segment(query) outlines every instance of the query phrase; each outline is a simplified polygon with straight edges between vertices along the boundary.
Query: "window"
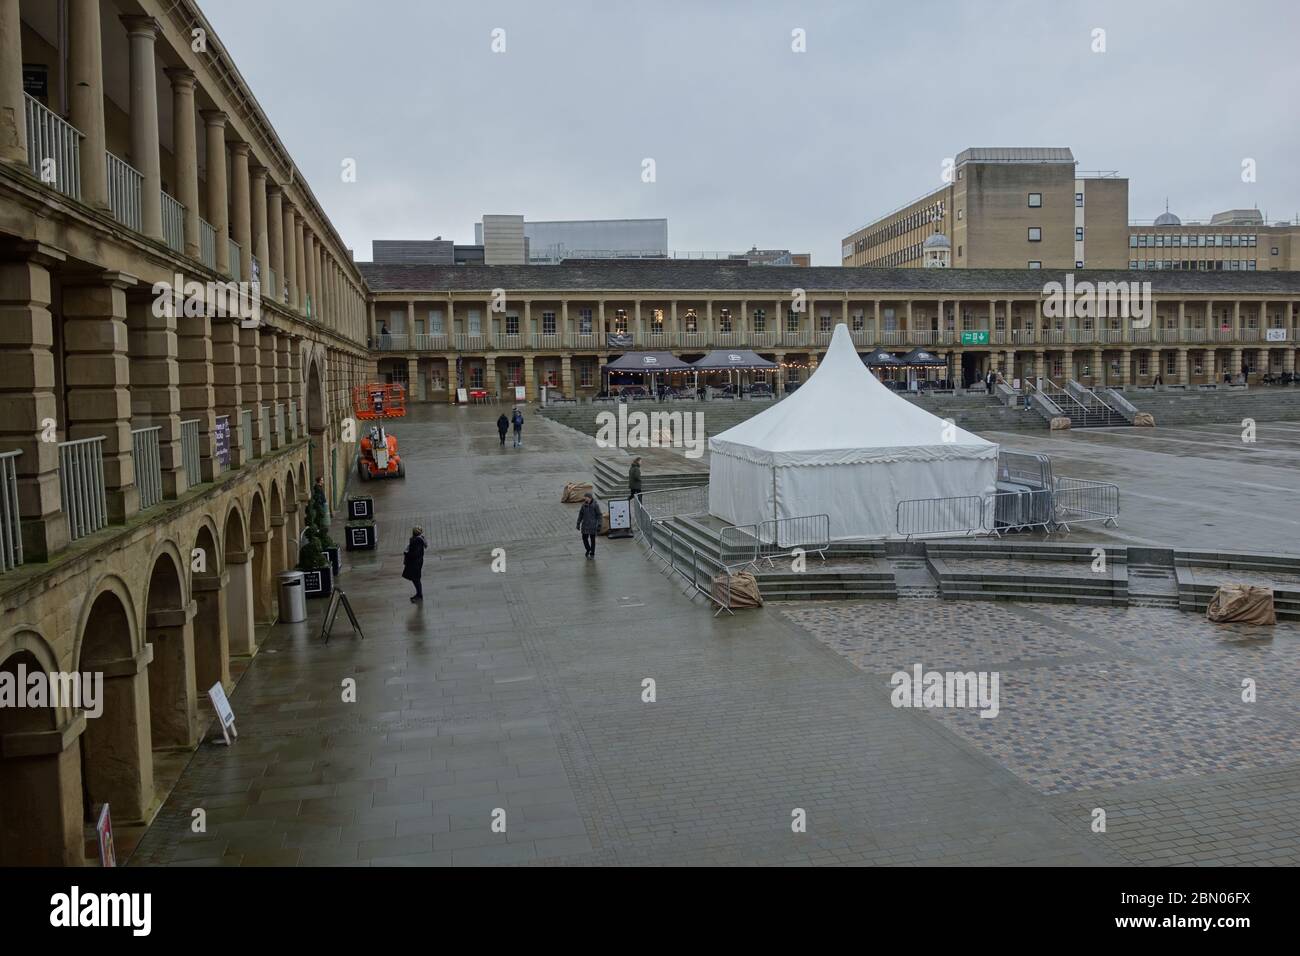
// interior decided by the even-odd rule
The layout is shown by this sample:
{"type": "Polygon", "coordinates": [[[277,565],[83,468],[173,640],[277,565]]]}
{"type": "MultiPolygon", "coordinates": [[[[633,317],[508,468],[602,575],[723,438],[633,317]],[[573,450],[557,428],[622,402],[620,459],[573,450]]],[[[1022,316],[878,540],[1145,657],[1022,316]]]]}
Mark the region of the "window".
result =
{"type": "Polygon", "coordinates": [[[579,362],[578,371],[578,382],[581,387],[592,387],[594,375],[593,377],[594,362],[584,359],[579,362]]]}
{"type": "Polygon", "coordinates": [[[624,309],[619,309],[615,311],[614,323],[614,327],[613,331],[620,334],[626,333],[628,328],[627,321],[627,311],[624,309]]]}
{"type": "Polygon", "coordinates": [[[1274,256],[1279,255],[1279,247],[1271,247],[1270,255],[1274,256]]]}
{"type": "Polygon", "coordinates": [[[1042,235],[1041,227],[1028,227],[1028,241],[1033,242],[1041,241],[1042,235]]]}
{"type": "Polygon", "coordinates": [[[1166,355],[1165,364],[1165,375],[1175,375],[1177,371],[1177,355],[1171,352],[1166,355]]]}
{"type": "Polygon", "coordinates": [[[1084,241],[1084,227],[1075,227],[1075,241],[1084,241]]]}
{"type": "Polygon", "coordinates": [[[756,333],[765,331],[765,313],[763,309],[754,309],[752,318],[753,324],[753,329],[756,333]]]}
{"type": "Polygon", "coordinates": [[[508,335],[519,335],[519,316],[516,314],[507,314],[505,317],[505,333],[508,335]]]}
{"type": "Polygon", "coordinates": [[[1148,356],[1144,353],[1138,356],[1137,365],[1137,374],[1140,376],[1147,376],[1149,371],[1148,356]]]}
{"type": "Polygon", "coordinates": [[[1075,204],[1076,208],[1082,208],[1084,205],[1084,193],[1078,191],[1075,195],[1075,204]]]}
{"type": "Polygon", "coordinates": [[[557,333],[556,313],[552,311],[544,311],[542,314],[542,334],[549,335],[553,335],[557,333]]]}
{"type": "Polygon", "coordinates": [[[958,209],[956,218],[959,222],[964,219],[964,209],[958,209]]]}
{"type": "Polygon", "coordinates": [[[468,312],[468,333],[471,335],[480,335],[482,332],[480,311],[476,309],[470,309],[468,312]]]}
{"type": "Polygon", "coordinates": [[[728,333],[732,332],[732,323],[731,310],[728,308],[721,308],[719,312],[719,332],[728,333]]]}
{"type": "Polygon", "coordinates": [[[959,244],[957,254],[959,258],[962,256],[963,252],[962,253],[963,247],[961,244],[959,244]]]}
{"type": "Polygon", "coordinates": [[[698,331],[698,318],[695,308],[688,308],[684,315],[684,332],[693,333],[698,331]]]}
{"type": "Polygon", "coordinates": [[[822,313],[818,319],[818,329],[822,332],[832,332],[831,316],[828,314],[822,313]]]}
{"type": "Polygon", "coordinates": [[[799,314],[791,309],[787,311],[787,317],[786,330],[791,333],[799,331],[799,314]]]}
{"type": "Polygon", "coordinates": [[[1032,192],[1028,194],[1028,208],[1042,208],[1042,194],[1040,193],[1032,192]]]}
{"type": "Polygon", "coordinates": [[[663,333],[664,317],[664,311],[661,309],[654,309],[652,312],[652,333],[663,333]]]}
{"type": "Polygon", "coordinates": [[[592,334],[592,310],[588,308],[584,308],[579,310],[578,316],[579,320],[579,326],[578,330],[580,334],[587,335],[592,334]]]}
{"type": "Polygon", "coordinates": [[[855,331],[860,331],[864,329],[864,317],[863,312],[859,311],[853,313],[851,319],[851,328],[855,331]]]}
{"type": "Polygon", "coordinates": [[[1032,270],[1037,269],[1041,269],[1041,260],[1029,260],[1027,267],[1032,270]]]}
{"type": "Polygon", "coordinates": [[[443,314],[440,309],[430,309],[428,316],[428,325],[430,333],[436,335],[444,334],[445,330],[444,327],[443,314]]]}
{"type": "Polygon", "coordinates": [[[484,385],[484,378],[485,370],[483,365],[472,365],[469,371],[470,387],[477,388],[482,388],[484,385]]]}
{"type": "Polygon", "coordinates": [[[1129,235],[1129,248],[1137,248],[1138,244],[1138,237],[1135,235],[1129,235]]]}

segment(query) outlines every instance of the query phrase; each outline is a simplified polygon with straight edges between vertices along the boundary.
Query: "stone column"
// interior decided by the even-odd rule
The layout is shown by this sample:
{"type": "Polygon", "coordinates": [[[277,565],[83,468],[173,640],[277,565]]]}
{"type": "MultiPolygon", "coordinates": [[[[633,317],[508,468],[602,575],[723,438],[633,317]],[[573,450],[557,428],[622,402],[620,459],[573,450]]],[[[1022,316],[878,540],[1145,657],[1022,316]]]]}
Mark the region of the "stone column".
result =
{"type": "Polygon", "coordinates": [[[1206,383],[1217,383],[1218,374],[1216,370],[1216,349],[1212,348],[1206,348],[1203,352],[1203,370],[1206,383]]]}
{"type": "Polygon", "coordinates": [[[1187,347],[1180,347],[1177,349],[1176,366],[1176,373],[1179,384],[1190,385],[1190,368],[1188,358],[1188,351],[1187,347]]]}
{"type": "MultiPolygon", "coordinates": [[[[1242,336],[1241,315],[1241,300],[1234,300],[1232,310],[1232,329],[1234,341],[1241,341],[1242,336]]],[[[1238,370],[1237,368],[1234,373],[1238,370]]]]}
{"type": "Polygon", "coordinates": [[[565,397],[572,398],[576,397],[577,393],[576,384],[573,377],[572,364],[572,355],[566,353],[561,356],[561,389],[562,393],[565,397]]]}
{"type": "Polygon", "coordinates": [[[192,600],[184,606],[150,611],[146,618],[146,638],[153,648],[153,659],[147,671],[152,744],[156,748],[192,749],[199,744],[198,692],[196,680],[193,620],[197,612],[197,604],[192,600]]]}
{"type": "Polygon", "coordinates": [[[1096,347],[1093,351],[1093,370],[1092,383],[1093,387],[1104,386],[1106,381],[1106,371],[1104,359],[1104,350],[1096,347]]]}
{"type": "Polygon", "coordinates": [[[1132,350],[1125,348],[1120,350],[1120,386],[1125,387],[1129,385],[1131,381],[1132,367],[1132,350]]]}
{"type": "MultiPolygon", "coordinates": [[[[86,731],[87,720],[83,713],[50,730],[13,731],[0,736],[0,777],[6,784],[0,791],[0,819],[21,819],[21,825],[10,828],[0,846],[0,867],[31,866],[82,867],[85,863],[83,832],[83,791],[80,755],[80,735],[86,731]],[[51,807],[51,795],[57,803],[51,807]]],[[[0,8],[12,1],[16,12],[18,0],[1,0],[0,8]]]]}
{"type": "Polygon", "coordinates": [[[275,406],[278,402],[277,379],[278,346],[277,335],[274,329],[265,328],[260,331],[259,342],[260,374],[264,401],[269,410],[271,429],[270,434],[264,437],[264,447],[273,450],[280,448],[284,443],[284,435],[275,431],[276,419],[275,406]]]}
{"type": "Polygon", "coordinates": [[[251,449],[244,447],[240,428],[242,393],[240,339],[240,327],[239,322],[219,317],[211,322],[212,361],[216,416],[227,416],[229,420],[229,466],[233,469],[243,466],[252,456],[251,449]]]}
{"type": "Polygon", "coordinates": [[[296,428],[289,403],[292,399],[292,353],[293,341],[290,335],[281,334],[276,336],[276,396],[278,401],[285,406],[285,432],[283,438],[284,443],[295,440],[300,431],[296,428]]]}
{"type": "Polygon", "coordinates": [[[304,227],[304,240],[303,268],[304,276],[304,284],[311,307],[311,317],[313,321],[320,322],[321,316],[319,290],[317,283],[316,239],[311,229],[304,227]]]}
{"type": "Polygon", "coordinates": [[[294,246],[295,254],[295,279],[297,306],[299,311],[302,315],[307,315],[309,290],[307,284],[306,261],[306,235],[305,224],[301,216],[297,215],[295,210],[294,232],[295,236],[294,246]]]}
{"type": "Polygon", "coordinates": [[[200,469],[202,482],[211,482],[221,471],[215,456],[216,426],[212,331],[212,322],[205,310],[201,315],[180,317],[177,322],[178,383],[181,418],[199,420],[200,469]]]}
{"type": "Polygon", "coordinates": [[[207,168],[206,174],[208,218],[215,231],[215,271],[222,274],[230,274],[228,240],[229,234],[225,129],[226,114],[217,110],[206,110],[201,113],[205,123],[207,168]]]}
{"type": "Polygon", "coordinates": [[[159,427],[159,449],[163,496],[173,500],[186,492],[189,486],[182,453],[177,326],[178,322],[170,301],[160,317],[155,315],[154,298],[147,288],[127,297],[127,315],[131,419],[137,427],[159,427]]]}
{"type": "Polygon", "coordinates": [[[263,398],[261,364],[260,332],[258,328],[239,328],[241,399],[242,409],[252,411],[252,449],[248,451],[249,457],[265,455],[269,448],[269,436],[263,430],[261,409],[263,398]]]}
{"type": "Polygon", "coordinates": [[[229,578],[227,589],[228,649],[230,656],[252,656],[256,649],[254,614],[253,552],[251,548],[243,551],[227,551],[225,557],[229,578]]]}
{"type": "Polygon", "coordinates": [[[68,77],[70,121],[84,136],[79,149],[82,201],[103,211],[108,211],[106,147],[100,4],[99,0],[69,0],[69,68],[68,77]]]}
{"type": "Polygon", "coordinates": [[[86,761],[85,786],[94,803],[110,803],[115,824],[141,823],[154,796],[152,753],[147,670],[151,657],[148,644],[144,649],[131,657],[105,662],[96,661],[87,668],[103,674],[103,716],[86,722],[85,747],[87,754],[99,754],[101,759],[86,761]]]}
{"type": "Polygon", "coordinates": [[[1290,374],[1294,374],[1296,365],[1296,355],[1294,345],[1289,343],[1283,350],[1283,372],[1290,374]]]}
{"type": "Polygon", "coordinates": [[[139,511],[139,497],[136,485],[131,430],[130,366],[127,353],[126,290],[136,284],[135,278],[119,272],[105,272],[98,275],[89,275],[64,286],[63,297],[67,439],[76,440],[102,436],[103,472],[108,520],[121,524],[139,511]]]}
{"type": "Polygon", "coordinates": [[[274,276],[274,282],[266,285],[270,295],[278,302],[284,302],[285,298],[282,291],[286,277],[284,270],[284,215],[282,205],[282,192],[276,184],[267,184],[267,223],[269,267],[274,276]]]}
{"type": "Polygon", "coordinates": [[[1228,370],[1234,378],[1242,371],[1243,367],[1242,363],[1243,351],[1241,348],[1232,348],[1230,355],[1230,362],[1228,370]]]}
{"type": "Polygon", "coordinates": [[[281,276],[281,281],[284,292],[282,299],[291,309],[298,309],[300,290],[297,272],[297,236],[298,232],[296,216],[288,199],[282,191],[281,195],[283,211],[283,258],[281,276]]]}
{"type": "Polygon", "coordinates": [[[58,415],[51,307],[51,267],[67,258],[59,249],[32,243],[5,249],[0,264],[0,389],[0,448],[22,452],[14,459],[23,551],[26,561],[46,561],[68,544],[68,527],[61,509],[58,443],[44,439],[53,438],[58,415]]]}
{"type": "Polygon", "coordinates": [[[28,163],[25,116],[26,111],[22,79],[22,31],[19,0],[0,0],[0,160],[25,169],[28,163]]]}
{"type": "Polygon", "coordinates": [[[162,241],[161,183],[155,53],[154,47],[159,25],[152,16],[121,16],[128,32],[131,141],[132,163],[142,175],[141,192],[141,222],[143,234],[151,238],[162,241]]]}
{"type": "Polygon", "coordinates": [[[1063,362],[1063,377],[1066,381],[1061,384],[1065,384],[1074,377],[1073,349],[1067,348],[1062,350],[1063,362]]]}
{"type": "MultiPolygon", "coordinates": [[[[263,291],[269,293],[270,287],[266,280],[266,270],[271,267],[267,204],[267,170],[260,166],[251,166],[249,170],[250,183],[251,241],[252,249],[251,254],[257,258],[261,270],[260,279],[263,291]]],[[[253,279],[251,271],[248,278],[253,279]]]]}
{"type": "Polygon", "coordinates": [[[229,584],[229,571],[214,572],[217,556],[209,556],[208,574],[192,574],[191,587],[197,610],[192,626],[195,646],[194,651],[196,686],[200,694],[204,694],[216,683],[220,682],[226,690],[231,689],[229,665],[229,630],[225,589],[229,584]]]}
{"type": "Polygon", "coordinates": [[[184,205],[183,224],[185,255],[198,260],[200,254],[198,165],[195,117],[195,74],[188,69],[170,68],[166,72],[172,86],[173,147],[176,169],[176,199],[184,205]]]}
{"type": "Polygon", "coordinates": [[[239,274],[242,281],[251,281],[252,275],[251,261],[252,257],[251,212],[249,165],[249,145],[245,142],[235,141],[230,144],[231,163],[230,180],[231,191],[230,202],[233,218],[231,225],[232,237],[239,247],[239,274]]]}

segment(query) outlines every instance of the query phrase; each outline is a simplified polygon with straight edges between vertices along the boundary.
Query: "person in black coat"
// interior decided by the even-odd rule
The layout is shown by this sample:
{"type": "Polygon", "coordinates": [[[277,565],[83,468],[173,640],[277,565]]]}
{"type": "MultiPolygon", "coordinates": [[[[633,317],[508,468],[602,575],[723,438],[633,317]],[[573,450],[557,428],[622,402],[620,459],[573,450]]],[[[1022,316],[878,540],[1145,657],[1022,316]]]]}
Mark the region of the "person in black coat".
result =
{"type": "Polygon", "coordinates": [[[576,527],[581,533],[587,559],[594,559],[596,539],[601,529],[602,513],[599,505],[595,502],[593,494],[589,492],[584,495],[583,503],[580,508],[576,527]]]}
{"type": "Polygon", "coordinates": [[[500,443],[501,447],[504,447],[505,438],[510,427],[510,421],[503,412],[499,417],[496,424],[499,435],[500,443]]]}
{"type": "Polygon", "coordinates": [[[404,564],[402,577],[412,582],[415,588],[415,594],[410,598],[411,602],[421,602],[423,598],[421,577],[424,554],[428,546],[421,527],[417,526],[412,529],[412,534],[404,554],[404,564]]]}

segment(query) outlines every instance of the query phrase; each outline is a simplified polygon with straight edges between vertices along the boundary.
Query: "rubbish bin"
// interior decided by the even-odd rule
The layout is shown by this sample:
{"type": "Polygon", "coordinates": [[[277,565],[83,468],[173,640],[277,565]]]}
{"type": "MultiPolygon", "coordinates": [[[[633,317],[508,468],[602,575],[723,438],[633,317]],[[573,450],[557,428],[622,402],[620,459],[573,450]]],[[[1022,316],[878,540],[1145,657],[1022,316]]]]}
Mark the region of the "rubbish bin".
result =
{"type": "Polygon", "coordinates": [[[301,622],[305,620],[305,596],[304,575],[302,571],[290,570],[279,573],[279,621],[285,623],[301,622]]]}

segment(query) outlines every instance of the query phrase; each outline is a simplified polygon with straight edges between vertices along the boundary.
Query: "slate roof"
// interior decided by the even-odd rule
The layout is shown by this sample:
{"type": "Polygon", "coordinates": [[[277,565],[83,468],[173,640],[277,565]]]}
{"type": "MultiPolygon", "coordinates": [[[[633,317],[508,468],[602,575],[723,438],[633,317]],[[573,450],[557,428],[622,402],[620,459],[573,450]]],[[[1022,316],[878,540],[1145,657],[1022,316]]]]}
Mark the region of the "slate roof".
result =
{"type": "Polygon", "coordinates": [[[747,293],[791,296],[791,289],[800,288],[816,294],[945,295],[975,298],[1008,294],[1038,296],[1048,281],[1064,282],[1067,273],[1077,282],[1150,282],[1153,294],[1256,295],[1300,295],[1300,272],[1266,271],[1247,272],[1195,271],[933,269],[911,268],[752,266],[719,260],[572,260],[556,265],[420,265],[357,263],[372,292],[410,292],[433,298],[449,292],[480,292],[486,297],[492,289],[501,288],[511,294],[552,292],[571,296],[580,293],[627,293],[650,299],[655,293],[747,293]]]}

